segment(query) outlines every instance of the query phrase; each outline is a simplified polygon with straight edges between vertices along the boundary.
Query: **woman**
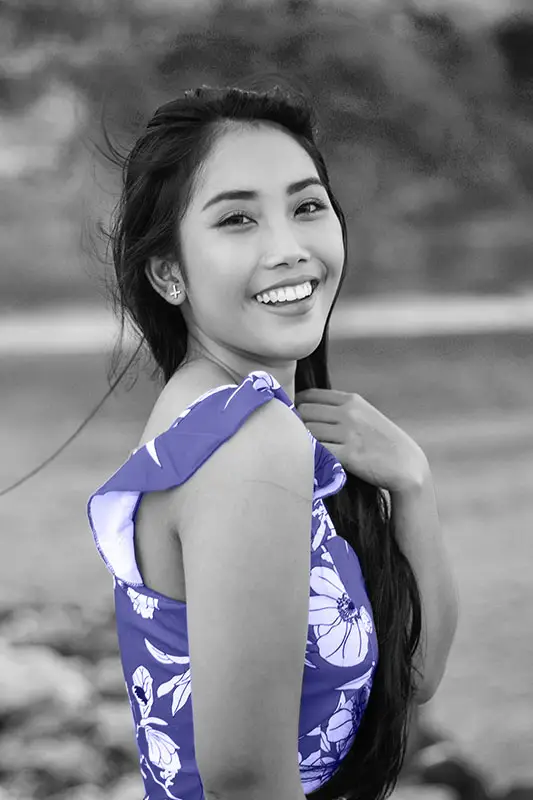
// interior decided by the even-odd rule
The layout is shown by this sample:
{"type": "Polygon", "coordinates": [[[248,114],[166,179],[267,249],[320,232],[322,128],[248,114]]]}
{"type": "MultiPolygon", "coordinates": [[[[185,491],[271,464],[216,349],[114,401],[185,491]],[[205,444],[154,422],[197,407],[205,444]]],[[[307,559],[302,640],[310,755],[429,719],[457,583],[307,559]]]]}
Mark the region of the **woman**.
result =
{"type": "Polygon", "coordinates": [[[439,533],[428,462],[418,444],[358,395],[331,390],[327,365],[328,323],[346,273],[346,221],[331,189],[327,170],[315,143],[313,116],[306,100],[276,87],[267,93],[203,87],[159,108],[126,159],[124,188],[113,230],[113,251],[122,316],[129,314],[144,336],[165,382],[137,447],[123,466],[89,498],[88,512],[96,544],[114,578],[117,628],[123,669],[134,720],[146,799],[301,800],[305,797],[376,800],[393,791],[403,761],[411,709],[432,697],[443,674],[456,623],[455,592],[439,533]]]}

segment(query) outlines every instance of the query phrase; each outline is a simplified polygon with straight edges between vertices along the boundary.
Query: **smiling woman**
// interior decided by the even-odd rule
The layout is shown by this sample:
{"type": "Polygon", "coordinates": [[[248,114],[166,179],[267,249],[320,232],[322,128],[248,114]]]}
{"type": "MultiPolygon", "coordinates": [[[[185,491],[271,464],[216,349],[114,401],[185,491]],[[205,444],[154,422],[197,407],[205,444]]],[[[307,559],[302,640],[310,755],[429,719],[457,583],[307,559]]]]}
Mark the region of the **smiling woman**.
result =
{"type": "Polygon", "coordinates": [[[276,126],[255,119],[254,124],[227,122],[218,133],[201,172],[197,176],[190,201],[180,220],[179,229],[180,255],[171,252],[150,256],[147,276],[156,292],[164,297],[168,289],[168,269],[177,284],[183,284],[183,294],[178,303],[187,326],[188,342],[187,360],[214,360],[233,375],[244,376],[259,365],[276,376],[289,396],[293,397],[296,362],[315,350],[322,338],[325,322],[338,288],[345,254],[341,226],[322,181],[310,156],[294,138],[276,126]],[[300,284],[311,279],[320,282],[320,289],[307,300],[290,306],[272,305],[288,299],[284,292],[270,298],[268,309],[287,317],[290,331],[256,302],[256,295],[277,287],[300,284]]]}
{"type": "Polygon", "coordinates": [[[414,657],[421,634],[421,600],[413,570],[394,539],[386,493],[351,473],[306,428],[294,405],[295,394],[310,389],[331,390],[327,363],[328,325],[347,270],[347,224],[331,187],[327,168],[316,144],[313,111],[304,96],[278,87],[263,92],[203,87],[159,107],[124,161],[124,187],[111,232],[121,323],[131,317],[165,382],[140,441],[126,462],[89,498],[88,513],[95,543],[114,580],[117,628],[124,674],[134,719],[142,774],[149,799],[255,798],[381,800],[394,788],[403,762],[416,686],[414,657]]]}

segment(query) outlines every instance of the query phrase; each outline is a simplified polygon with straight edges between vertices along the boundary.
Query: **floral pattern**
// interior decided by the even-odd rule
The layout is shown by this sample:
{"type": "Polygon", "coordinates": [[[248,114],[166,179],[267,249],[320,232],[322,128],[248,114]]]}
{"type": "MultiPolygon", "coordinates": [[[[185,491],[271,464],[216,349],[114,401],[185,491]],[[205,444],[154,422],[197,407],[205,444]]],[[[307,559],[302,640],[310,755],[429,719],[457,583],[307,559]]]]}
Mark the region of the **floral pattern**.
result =
{"type": "MultiPolygon", "coordinates": [[[[256,370],[238,386],[232,385],[209,391],[187,408],[164,433],[133,452],[127,462],[89,500],[88,513],[97,547],[113,578],[118,638],[127,691],[134,722],[141,774],[145,783],[145,800],[203,800],[204,794],[194,755],[191,667],[188,650],[186,605],[146,588],[135,564],[133,540],[135,502],[141,492],[169,489],[194,471],[209,453],[241,425],[249,412],[276,396],[294,410],[294,406],[272,375],[256,370]],[[185,449],[179,437],[185,432],[187,436],[185,449]]],[[[331,453],[309,434],[313,442],[315,457],[315,489],[310,530],[310,585],[308,631],[302,688],[298,756],[302,785],[306,794],[325,784],[339,766],[353,742],[369,699],[378,657],[377,639],[371,609],[357,556],[350,546],[336,531],[322,498],[341,489],[347,476],[331,453]]]]}
{"type": "MultiPolygon", "coordinates": [[[[153,688],[153,677],[144,665],[137,667],[132,676],[131,691],[138,704],[140,715],[140,719],[136,727],[136,736],[139,747],[139,733],[143,729],[147,748],[147,755],[141,750],[140,764],[146,766],[154,781],[165,791],[165,796],[177,800],[170,790],[174,780],[181,768],[181,763],[178,753],[180,746],[165,732],[153,727],[155,725],[168,726],[168,722],[160,717],[150,715],[154,701],[153,688]],[[156,777],[154,768],[159,769],[159,779],[156,777]]],[[[167,690],[161,691],[161,685],[157,691],[157,697],[167,693],[167,690]]]]}
{"type": "Polygon", "coordinates": [[[128,587],[127,592],[136,613],[140,614],[144,619],[152,619],[154,612],[158,607],[158,602],[157,598],[152,598],[135,591],[130,587],[128,587]]]}
{"type": "Polygon", "coordinates": [[[369,618],[364,606],[358,609],[347,592],[336,570],[325,566],[311,568],[310,588],[317,594],[310,597],[310,607],[309,620],[314,630],[320,655],[326,661],[337,666],[351,666],[361,663],[368,653],[369,641],[367,630],[361,618],[361,613],[365,613],[365,619],[369,618]]]}

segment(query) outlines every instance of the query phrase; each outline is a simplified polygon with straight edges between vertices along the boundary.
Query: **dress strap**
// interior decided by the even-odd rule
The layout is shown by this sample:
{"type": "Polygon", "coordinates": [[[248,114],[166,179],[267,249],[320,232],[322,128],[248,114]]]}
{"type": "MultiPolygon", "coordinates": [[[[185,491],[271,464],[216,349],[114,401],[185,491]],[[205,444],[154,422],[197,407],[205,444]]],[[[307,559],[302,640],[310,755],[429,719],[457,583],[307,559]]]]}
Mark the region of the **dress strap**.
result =
{"type": "MultiPolygon", "coordinates": [[[[88,498],[87,513],[96,546],[110,573],[133,586],[144,586],[135,560],[134,549],[134,518],[142,493],[165,490],[185,483],[216,450],[238,430],[253,411],[276,397],[297,414],[295,406],[274,376],[265,371],[253,371],[239,384],[218,387],[204,394],[187,407],[165,431],[132,452],[126,462],[101,486],[88,498]]],[[[345,483],[346,475],[341,465],[329,451],[308,432],[314,447],[315,471],[313,501],[338,492],[345,483]]]]}

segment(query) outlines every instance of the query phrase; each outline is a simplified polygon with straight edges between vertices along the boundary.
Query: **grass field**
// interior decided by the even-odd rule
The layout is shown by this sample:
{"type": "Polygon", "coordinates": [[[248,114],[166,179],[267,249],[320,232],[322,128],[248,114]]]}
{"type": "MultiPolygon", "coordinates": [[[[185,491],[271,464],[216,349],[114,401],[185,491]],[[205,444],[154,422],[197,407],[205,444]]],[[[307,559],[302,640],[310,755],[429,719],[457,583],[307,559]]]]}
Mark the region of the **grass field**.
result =
{"type": "MultiPolygon", "coordinates": [[[[510,335],[364,340],[331,344],[331,369],[334,388],[358,392],[412,435],[424,449],[432,466],[442,526],[459,587],[461,606],[460,622],[444,680],[435,698],[422,710],[431,721],[444,727],[496,786],[518,781],[533,783],[533,583],[531,576],[533,565],[533,337],[526,333],[510,335]]],[[[143,375],[130,393],[118,389],[78,438],[40,473],[0,499],[3,556],[0,569],[0,602],[9,605],[27,600],[64,601],[75,599],[93,608],[111,605],[111,580],[93,545],[85,510],[89,494],[118,468],[136,444],[158,391],[143,375]]],[[[104,355],[1,358],[2,394],[0,489],[9,485],[49,457],[85,418],[107,390],[104,355]]]]}

